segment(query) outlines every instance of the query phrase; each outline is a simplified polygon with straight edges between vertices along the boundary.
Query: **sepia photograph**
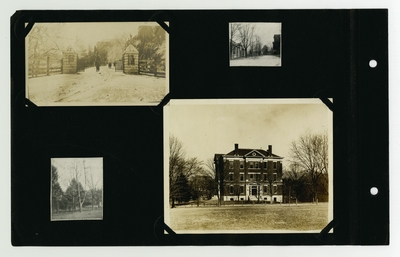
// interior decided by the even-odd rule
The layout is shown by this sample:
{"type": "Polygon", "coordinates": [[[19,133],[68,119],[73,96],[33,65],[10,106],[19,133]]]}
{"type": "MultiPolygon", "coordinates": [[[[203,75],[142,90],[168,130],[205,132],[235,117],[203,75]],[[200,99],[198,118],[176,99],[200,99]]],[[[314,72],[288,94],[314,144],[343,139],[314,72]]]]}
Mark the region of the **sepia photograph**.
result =
{"type": "Polygon", "coordinates": [[[247,23],[242,22],[238,23],[229,23],[229,58],[231,67],[236,66],[281,66],[281,23],[259,22],[255,23],[247,23]]]}
{"type": "Polygon", "coordinates": [[[51,221],[76,220],[103,220],[103,158],[51,158],[51,195],[50,199],[51,205],[51,221]]]}
{"type": "Polygon", "coordinates": [[[177,233],[319,233],[333,218],[333,158],[332,111],[319,99],[236,99],[220,100],[172,100],[164,109],[164,211],[165,223],[177,233]]]}
{"type": "Polygon", "coordinates": [[[31,29],[25,40],[26,84],[26,97],[37,106],[128,105],[157,105],[169,91],[168,72],[169,45],[168,34],[157,22],[67,22],[63,23],[35,23],[31,29]]]}

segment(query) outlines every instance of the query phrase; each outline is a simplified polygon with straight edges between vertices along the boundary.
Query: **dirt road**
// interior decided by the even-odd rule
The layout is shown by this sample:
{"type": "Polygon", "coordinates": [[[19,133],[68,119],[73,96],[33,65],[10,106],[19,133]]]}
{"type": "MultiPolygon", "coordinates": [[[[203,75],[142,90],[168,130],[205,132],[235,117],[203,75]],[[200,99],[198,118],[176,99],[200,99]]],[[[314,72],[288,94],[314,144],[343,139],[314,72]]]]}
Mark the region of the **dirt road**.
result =
{"type": "Polygon", "coordinates": [[[28,98],[34,103],[39,106],[54,105],[156,105],[161,101],[168,91],[167,79],[143,75],[128,75],[121,72],[115,72],[114,68],[109,69],[107,66],[101,66],[100,72],[96,72],[94,67],[88,68],[83,72],[76,74],[58,74],[27,79],[27,84],[28,98]]]}

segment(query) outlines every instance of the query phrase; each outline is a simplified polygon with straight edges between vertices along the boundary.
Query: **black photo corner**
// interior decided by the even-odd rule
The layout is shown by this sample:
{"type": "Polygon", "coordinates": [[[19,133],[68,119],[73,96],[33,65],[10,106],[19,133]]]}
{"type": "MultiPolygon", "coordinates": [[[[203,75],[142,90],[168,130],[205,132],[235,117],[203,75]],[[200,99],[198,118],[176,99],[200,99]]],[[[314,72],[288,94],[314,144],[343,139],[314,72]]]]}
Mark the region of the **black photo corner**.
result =
{"type": "MultiPolygon", "coordinates": [[[[331,9],[326,10],[146,10],[18,11],[10,18],[11,48],[11,242],[13,246],[147,246],[204,245],[389,245],[389,141],[388,90],[388,9],[331,9]],[[295,99],[311,98],[318,99],[333,113],[333,194],[333,218],[320,233],[295,233],[179,234],[164,222],[164,119],[163,108],[173,99],[295,99]],[[31,74],[26,70],[26,37],[37,23],[116,22],[151,22],[158,24],[168,35],[169,61],[166,78],[170,89],[157,103],[150,105],[107,105],[41,106],[33,100],[26,97],[26,81],[31,74]],[[79,220],[51,221],[51,158],[82,158],[103,157],[103,220],[79,220]],[[280,66],[230,67],[229,26],[231,22],[264,22],[281,23],[280,47],[280,66]],[[369,192],[374,186],[379,190],[375,196],[369,192]],[[377,65],[371,68],[370,60],[375,60],[377,65]]],[[[125,58],[125,65],[135,63],[134,59],[125,58]]]]}

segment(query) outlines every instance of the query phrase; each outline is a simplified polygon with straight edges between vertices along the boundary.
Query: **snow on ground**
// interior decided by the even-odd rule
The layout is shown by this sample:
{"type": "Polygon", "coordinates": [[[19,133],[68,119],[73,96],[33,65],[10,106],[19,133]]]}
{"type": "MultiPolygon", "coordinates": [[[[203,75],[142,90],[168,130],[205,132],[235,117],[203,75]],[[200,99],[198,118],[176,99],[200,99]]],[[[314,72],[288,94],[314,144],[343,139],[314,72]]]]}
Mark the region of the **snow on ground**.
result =
{"type": "Polygon", "coordinates": [[[277,66],[281,66],[281,58],[276,56],[270,55],[263,55],[261,56],[251,57],[245,58],[241,58],[230,60],[230,66],[277,66]]]}
{"type": "Polygon", "coordinates": [[[76,74],[57,74],[46,76],[27,79],[28,97],[32,102],[39,106],[48,105],[157,105],[168,92],[168,85],[166,79],[143,75],[129,75],[122,72],[115,72],[114,68],[109,69],[107,66],[101,66],[100,72],[96,72],[94,67],[88,68],[83,72],[76,74]]]}

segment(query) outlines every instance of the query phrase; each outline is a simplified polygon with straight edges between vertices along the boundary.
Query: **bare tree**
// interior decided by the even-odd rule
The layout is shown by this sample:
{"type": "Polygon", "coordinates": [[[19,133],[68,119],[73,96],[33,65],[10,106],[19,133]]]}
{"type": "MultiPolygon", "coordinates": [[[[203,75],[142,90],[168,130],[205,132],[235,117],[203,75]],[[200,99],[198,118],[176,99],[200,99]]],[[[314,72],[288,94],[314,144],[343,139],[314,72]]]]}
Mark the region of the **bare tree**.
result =
{"type": "Polygon", "coordinates": [[[221,206],[224,199],[226,186],[229,179],[230,173],[230,169],[229,165],[230,165],[228,161],[224,161],[222,157],[219,158],[221,159],[216,160],[216,166],[220,166],[217,169],[217,176],[219,187],[219,192],[220,196],[219,201],[219,206],[221,206]]]}
{"type": "Polygon", "coordinates": [[[204,170],[205,174],[206,175],[210,177],[215,179],[216,175],[216,169],[213,158],[209,158],[204,164],[205,168],[204,170]]]}
{"type": "Polygon", "coordinates": [[[322,175],[327,173],[328,169],[328,138],[327,134],[312,134],[308,131],[307,133],[299,137],[298,141],[293,141],[291,145],[291,155],[293,162],[297,163],[310,175],[313,195],[313,201],[316,201],[318,204],[318,198],[317,191],[319,180],[322,175]]]}
{"type": "Polygon", "coordinates": [[[46,56],[58,56],[63,53],[61,51],[72,45],[81,42],[76,38],[66,38],[61,36],[61,31],[59,26],[54,24],[51,26],[47,26],[35,24],[27,36],[27,46],[28,58],[42,58],[46,56]]]}
{"type": "Polygon", "coordinates": [[[172,208],[176,207],[175,206],[175,201],[179,196],[179,184],[180,186],[179,180],[182,170],[184,163],[185,158],[185,154],[182,144],[175,136],[171,135],[169,137],[169,148],[170,152],[169,161],[169,174],[170,192],[170,196],[172,203],[172,208]]]}
{"type": "Polygon", "coordinates": [[[284,169],[283,171],[283,175],[285,188],[289,189],[288,190],[289,204],[292,196],[296,197],[296,202],[297,204],[299,184],[305,179],[306,172],[305,174],[305,172],[301,170],[301,166],[297,163],[293,162],[289,164],[289,167],[284,169]]]}
{"type": "Polygon", "coordinates": [[[256,35],[254,35],[253,38],[253,45],[252,43],[253,49],[253,53],[256,53],[256,57],[257,56],[261,54],[261,40],[260,36],[256,35]]]}
{"type": "Polygon", "coordinates": [[[87,182],[87,172],[85,162],[84,158],[82,161],[82,166],[81,168],[79,164],[78,166],[78,159],[76,159],[74,163],[74,166],[72,172],[72,178],[70,184],[73,188],[73,191],[77,192],[76,193],[76,197],[78,201],[79,207],[79,211],[82,212],[82,208],[84,201],[85,203],[86,196],[87,190],[86,192],[87,182]],[[80,183],[83,175],[83,180],[84,184],[80,183]]]}
{"type": "Polygon", "coordinates": [[[97,189],[98,191],[97,186],[100,180],[99,178],[97,181],[94,181],[93,178],[93,174],[91,174],[90,178],[88,180],[88,186],[90,193],[91,199],[92,211],[94,208],[94,204],[96,201],[97,205],[98,207],[99,205],[98,196],[97,189]]]}
{"type": "Polygon", "coordinates": [[[240,41],[245,52],[245,56],[247,59],[247,51],[249,46],[251,46],[255,26],[250,24],[243,24],[239,29],[239,35],[240,41]]]}
{"type": "Polygon", "coordinates": [[[220,193],[218,179],[217,171],[216,166],[214,162],[213,158],[209,158],[205,163],[205,174],[214,180],[214,188],[213,193],[216,193],[218,200],[219,203],[220,193]]]}
{"type": "Polygon", "coordinates": [[[110,61],[116,61],[121,59],[126,46],[125,45],[126,42],[128,37],[126,34],[123,34],[119,36],[115,36],[111,41],[111,47],[107,53],[107,59],[110,61]]]}
{"type": "Polygon", "coordinates": [[[190,179],[190,177],[198,175],[202,175],[203,171],[202,167],[203,163],[203,162],[197,159],[197,157],[193,157],[186,160],[185,161],[184,169],[183,170],[183,174],[187,177],[185,178],[190,179]]]}

